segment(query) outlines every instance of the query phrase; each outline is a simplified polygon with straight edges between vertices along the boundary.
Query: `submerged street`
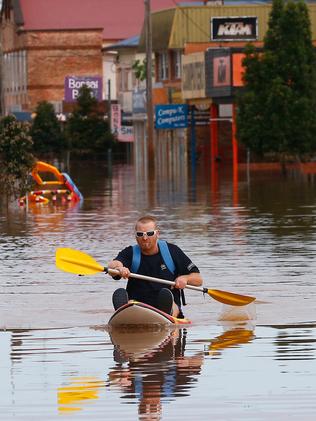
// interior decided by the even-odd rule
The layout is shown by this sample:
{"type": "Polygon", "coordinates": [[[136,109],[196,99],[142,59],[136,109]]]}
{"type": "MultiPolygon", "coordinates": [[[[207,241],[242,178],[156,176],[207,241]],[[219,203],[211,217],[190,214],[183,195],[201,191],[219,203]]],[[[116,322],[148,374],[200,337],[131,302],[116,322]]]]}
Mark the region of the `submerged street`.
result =
{"type": "Polygon", "coordinates": [[[0,209],[0,250],[2,258],[0,274],[0,360],[0,412],[3,419],[29,420],[58,419],[67,412],[67,419],[171,419],[264,420],[313,420],[316,409],[314,395],[316,345],[316,290],[315,275],[316,237],[315,232],[316,194],[314,177],[292,169],[285,178],[277,171],[240,171],[237,185],[229,167],[220,167],[216,184],[204,166],[200,164],[193,177],[182,168],[167,174],[163,168],[158,170],[155,182],[148,183],[131,164],[81,161],[72,163],[66,168],[84,196],[82,205],[61,204],[35,205],[26,210],[14,204],[0,209]],[[59,271],[55,265],[55,252],[60,246],[84,251],[104,266],[121,248],[134,243],[133,228],[136,218],[147,213],[156,216],[160,223],[161,237],[180,246],[198,266],[204,279],[204,286],[256,297],[257,301],[246,308],[231,308],[197,292],[187,290],[185,314],[193,324],[182,329],[128,332],[110,332],[106,326],[112,311],[112,292],[126,281],[115,281],[105,273],[81,277],[59,271]]]}

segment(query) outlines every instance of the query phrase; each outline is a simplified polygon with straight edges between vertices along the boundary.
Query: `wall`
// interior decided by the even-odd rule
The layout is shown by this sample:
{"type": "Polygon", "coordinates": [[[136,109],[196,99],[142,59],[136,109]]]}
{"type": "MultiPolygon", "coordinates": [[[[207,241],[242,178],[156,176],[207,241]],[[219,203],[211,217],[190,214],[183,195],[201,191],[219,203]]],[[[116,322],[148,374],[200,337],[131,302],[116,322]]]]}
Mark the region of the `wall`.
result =
{"type": "Polygon", "coordinates": [[[66,75],[87,76],[102,76],[102,57],[101,53],[102,41],[102,29],[55,31],[22,31],[16,32],[13,22],[6,21],[2,26],[3,52],[9,54],[14,52],[13,57],[18,57],[17,52],[23,51],[26,56],[26,73],[27,90],[22,97],[9,86],[18,86],[19,82],[16,75],[9,71],[5,72],[10,79],[9,84],[4,91],[5,112],[19,108],[26,111],[34,111],[39,101],[46,100],[60,105],[64,98],[64,80],[66,75]]]}

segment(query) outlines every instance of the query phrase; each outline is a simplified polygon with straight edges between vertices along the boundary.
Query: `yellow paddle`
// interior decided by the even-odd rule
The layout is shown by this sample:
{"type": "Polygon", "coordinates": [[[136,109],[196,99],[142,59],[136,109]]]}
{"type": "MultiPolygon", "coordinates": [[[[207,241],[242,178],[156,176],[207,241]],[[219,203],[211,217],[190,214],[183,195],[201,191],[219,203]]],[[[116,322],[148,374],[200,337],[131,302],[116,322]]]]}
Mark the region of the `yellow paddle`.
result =
{"type": "MultiPolygon", "coordinates": [[[[68,248],[59,248],[56,252],[56,266],[63,271],[81,275],[91,275],[100,272],[104,272],[113,275],[117,274],[117,270],[110,269],[101,265],[90,256],[80,251],[68,248]]],[[[186,288],[205,293],[212,297],[214,299],[222,303],[234,306],[241,306],[249,304],[255,300],[255,297],[241,295],[225,291],[187,285],[186,288]]],[[[143,275],[131,273],[130,277],[143,280],[171,285],[175,285],[175,282],[143,275]]]]}

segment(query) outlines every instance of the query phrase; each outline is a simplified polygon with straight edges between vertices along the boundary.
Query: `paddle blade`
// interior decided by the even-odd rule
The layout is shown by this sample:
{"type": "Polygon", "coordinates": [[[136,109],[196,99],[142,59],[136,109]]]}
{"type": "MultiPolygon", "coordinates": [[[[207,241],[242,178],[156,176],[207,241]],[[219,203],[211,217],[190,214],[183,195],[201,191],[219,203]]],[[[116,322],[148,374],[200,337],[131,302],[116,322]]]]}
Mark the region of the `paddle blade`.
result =
{"type": "Polygon", "coordinates": [[[56,252],[56,266],[63,271],[72,273],[80,275],[89,275],[104,271],[104,267],[99,264],[90,256],[82,252],[68,248],[58,248],[56,252]]]}
{"type": "Polygon", "coordinates": [[[249,304],[255,300],[255,297],[240,295],[238,294],[225,291],[211,289],[207,289],[207,291],[208,295],[212,297],[214,299],[225,304],[235,306],[241,306],[249,304]]]}

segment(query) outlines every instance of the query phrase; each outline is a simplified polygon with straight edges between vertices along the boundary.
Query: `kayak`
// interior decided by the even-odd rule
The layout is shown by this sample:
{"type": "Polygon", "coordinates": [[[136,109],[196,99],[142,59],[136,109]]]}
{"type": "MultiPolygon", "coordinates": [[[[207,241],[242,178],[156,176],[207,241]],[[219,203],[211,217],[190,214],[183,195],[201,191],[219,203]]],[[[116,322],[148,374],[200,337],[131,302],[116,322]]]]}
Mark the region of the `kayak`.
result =
{"type": "Polygon", "coordinates": [[[180,319],[172,316],[156,308],[144,303],[136,301],[131,301],[117,309],[108,321],[108,325],[112,327],[140,325],[144,326],[157,325],[184,325],[191,324],[191,321],[187,319],[180,319]]]}

